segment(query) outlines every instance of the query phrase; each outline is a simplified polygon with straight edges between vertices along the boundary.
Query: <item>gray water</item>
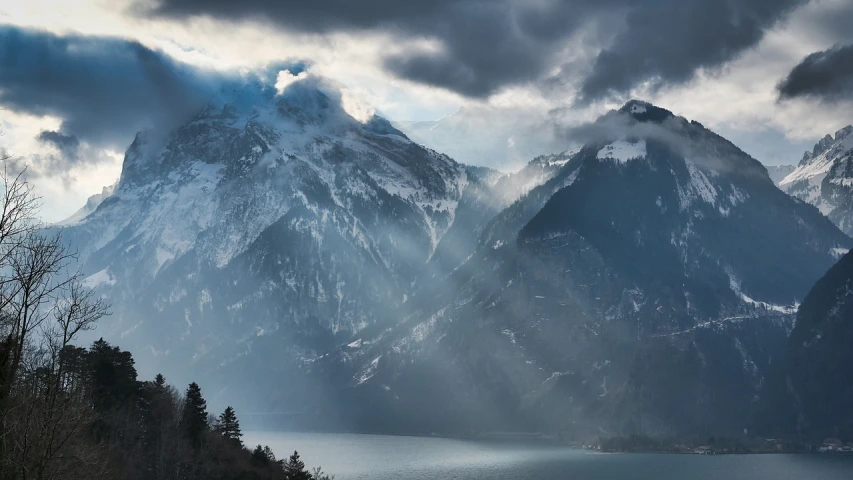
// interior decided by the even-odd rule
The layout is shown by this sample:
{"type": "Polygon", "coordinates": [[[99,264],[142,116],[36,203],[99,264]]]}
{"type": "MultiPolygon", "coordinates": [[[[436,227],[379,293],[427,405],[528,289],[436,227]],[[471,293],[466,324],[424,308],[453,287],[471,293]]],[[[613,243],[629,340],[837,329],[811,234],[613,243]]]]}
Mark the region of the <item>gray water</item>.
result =
{"type": "Polygon", "coordinates": [[[449,439],[432,437],[406,437],[375,435],[272,432],[245,432],[243,440],[248,445],[269,445],[278,457],[285,457],[297,449],[308,467],[320,466],[339,480],[432,480],[436,479],[509,480],[558,479],[585,480],[853,480],[853,455],[837,454],[803,455],[721,455],[712,456],[651,454],[601,454],[544,443],[449,439]]]}

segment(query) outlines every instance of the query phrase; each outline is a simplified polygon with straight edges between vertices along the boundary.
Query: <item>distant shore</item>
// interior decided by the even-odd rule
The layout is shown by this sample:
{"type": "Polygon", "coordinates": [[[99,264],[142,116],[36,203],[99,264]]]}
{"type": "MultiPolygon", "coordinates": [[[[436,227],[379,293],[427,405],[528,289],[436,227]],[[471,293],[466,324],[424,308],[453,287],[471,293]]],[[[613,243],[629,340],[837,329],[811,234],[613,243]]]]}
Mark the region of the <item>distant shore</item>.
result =
{"type": "Polygon", "coordinates": [[[837,439],[828,439],[820,444],[794,438],[768,438],[739,436],[735,437],[720,437],[712,436],[700,440],[696,437],[669,439],[661,439],[638,435],[601,438],[598,442],[582,445],[583,449],[612,453],[654,453],[720,455],[765,454],[775,454],[786,453],[791,454],[818,453],[853,454],[853,444],[843,442],[837,439]]]}
{"type": "Polygon", "coordinates": [[[248,430],[255,431],[302,433],[347,434],[458,439],[469,440],[487,440],[505,442],[527,442],[548,443],[591,452],[608,453],[636,453],[714,455],[779,454],[816,454],[820,453],[853,454],[853,444],[838,442],[831,446],[794,438],[780,438],[712,436],[701,438],[696,436],[669,438],[661,438],[638,435],[618,435],[580,440],[568,437],[564,434],[549,432],[488,431],[461,433],[431,432],[399,432],[282,428],[256,428],[248,430]]]}

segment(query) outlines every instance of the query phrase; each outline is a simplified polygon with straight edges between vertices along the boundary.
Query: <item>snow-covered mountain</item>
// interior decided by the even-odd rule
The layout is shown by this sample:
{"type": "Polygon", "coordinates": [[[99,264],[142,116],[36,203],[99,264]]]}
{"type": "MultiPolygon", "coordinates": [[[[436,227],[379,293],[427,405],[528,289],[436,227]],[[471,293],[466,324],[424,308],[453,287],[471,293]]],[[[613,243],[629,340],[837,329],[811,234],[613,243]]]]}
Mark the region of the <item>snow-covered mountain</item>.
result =
{"type": "Polygon", "coordinates": [[[364,332],[311,368],[350,367],[352,394],[370,401],[349,403],[353,419],[365,414],[363,404],[402,416],[396,420],[416,429],[506,428],[556,430],[582,436],[613,432],[669,433],[691,431],[737,432],[760,422],[769,402],[786,394],[780,366],[798,303],[851,240],[814,209],[793,200],[775,186],[761,164],[703,126],[646,103],[634,101],[600,119],[601,135],[572,156],[553,177],[499,213],[480,234],[478,251],[435,286],[416,292],[409,301],[412,311],[398,327],[378,332],[364,332]]]}
{"type": "Polygon", "coordinates": [[[189,123],[171,132],[141,132],[127,151],[119,184],[107,198],[93,200],[73,220],[56,227],[81,255],[88,283],[110,297],[115,313],[97,332],[138,350],[143,368],[185,365],[183,371],[216,368],[254,352],[265,361],[288,367],[367,327],[394,322],[393,312],[405,302],[410,286],[454,222],[456,211],[469,188],[498,180],[498,173],[465,167],[446,156],[417,145],[379,116],[361,124],[343,109],[339,91],[319,79],[311,78],[290,85],[280,96],[272,89],[253,84],[220,94],[189,123]],[[267,342],[279,350],[275,359],[258,354],[258,345],[267,342]]]}
{"type": "Polygon", "coordinates": [[[836,132],[834,136],[827,135],[816,144],[811,152],[805,152],[796,169],[779,182],[780,187],[791,195],[816,206],[824,214],[828,216],[848,235],[853,235],[853,126],[848,126],[836,132]]]}
{"type": "Polygon", "coordinates": [[[292,412],[311,426],[413,432],[455,432],[497,428],[583,433],[697,431],[712,423],[722,431],[740,431],[772,396],[785,394],[775,375],[798,304],[813,283],[853,241],[815,210],[778,190],[759,163],[703,126],[637,100],[605,116],[587,130],[599,132],[580,150],[538,157],[513,175],[464,165],[414,142],[380,117],[359,121],[346,112],[337,88],[311,76],[290,85],[282,94],[257,84],[224,91],[190,122],[171,132],[141,132],[126,153],[120,182],[90,214],[58,228],[81,254],[88,283],[111,300],[115,314],[96,332],[133,349],[143,372],[159,369],[179,382],[193,380],[219,386],[244,411],[292,412]]]}
{"type": "Polygon", "coordinates": [[[100,193],[90,196],[87,200],[86,204],[65,220],[61,221],[56,225],[65,226],[72,225],[79,222],[96,210],[99,205],[113,194],[118,183],[104,187],[100,193]]]}

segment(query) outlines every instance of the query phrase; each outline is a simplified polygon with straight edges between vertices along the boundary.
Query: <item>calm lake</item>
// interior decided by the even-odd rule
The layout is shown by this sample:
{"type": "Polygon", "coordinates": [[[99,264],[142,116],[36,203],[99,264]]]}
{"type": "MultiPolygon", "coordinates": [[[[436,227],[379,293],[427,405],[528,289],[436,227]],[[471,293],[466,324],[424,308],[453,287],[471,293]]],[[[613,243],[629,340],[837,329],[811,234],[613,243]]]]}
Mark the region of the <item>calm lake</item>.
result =
{"type": "Polygon", "coordinates": [[[808,455],[720,455],[714,456],[639,454],[599,454],[542,443],[498,441],[463,440],[429,437],[406,437],[375,435],[273,432],[246,432],[243,439],[246,445],[269,445],[279,458],[286,457],[296,449],[309,467],[320,465],[338,480],[431,480],[438,479],[513,480],[554,479],[595,480],[853,480],[853,455],[838,454],[808,455]]]}

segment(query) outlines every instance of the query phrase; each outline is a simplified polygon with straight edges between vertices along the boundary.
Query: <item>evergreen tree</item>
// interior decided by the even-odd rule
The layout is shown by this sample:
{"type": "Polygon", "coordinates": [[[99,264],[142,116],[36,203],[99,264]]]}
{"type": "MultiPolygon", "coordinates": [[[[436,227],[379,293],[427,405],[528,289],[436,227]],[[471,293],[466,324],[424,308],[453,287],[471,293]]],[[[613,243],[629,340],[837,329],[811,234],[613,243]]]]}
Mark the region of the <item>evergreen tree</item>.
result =
{"type": "Polygon", "coordinates": [[[270,463],[271,462],[275,462],[276,458],[273,452],[269,446],[267,445],[268,446],[264,446],[263,450],[264,454],[270,463]]]}
{"type": "Polygon", "coordinates": [[[302,462],[297,451],[294,452],[287,461],[282,464],[284,472],[284,478],[287,480],[312,480],[312,476],[310,472],[306,470],[304,462],[302,462]]]}
{"type": "Polygon", "coordinates": [[[154,382],[154,386],[158,389],[162,390],[165,389],[166,385],[165,377],[161,374],[158,373],[155,378],[154,382]]]}
{"type": "Polygon", "coordinates": [[[174,419],[179,412],[174,411],[173,394],[173,389],[167,385],[163,376],[159,373],[153,382],[145,382],[138,400],[140,421],[142,426],[142,433],[139,440],[143,448],[143,463],[153,479],[161,479],[164,471],[168,469],[168,459],[175,454],[174,450],[169,448],[168,444],[172,442],[174,419]]]}
{"type": "Polygon", "coordinates": [[[120,406],[128,403],[129,399],[136,397],[139,391],[139,385],[134,361],[130,353],[112,346],[101,338],[92,345],[87,355],[96,410],[102,413],[114,410],[120,406]]]}
{"type": "Polygon", "coordinates": [[[206,401],[203,397],[200,388],[197,383],[193,382],[188,387],[185,397],[185,401],[182,420],[181,421],[185,435],[195,448],[199,448],[203,443],[205,434],[209,428],[208,419],[208,414],[206,408],[206,401]]]}
{"type": "Polygon", "coordinates": [[[237,417],[234,410],[231,406],[228,406],[222,414],[218,418],[218,424],[217,429],[223,437],[230,441],[242,446],[242,442],[240,438],[242,435],[237,417]]]}
{"type": "Polygon", "coordinates": [[[269,464],[269,460],[267,454],[264,449],[259,443],[253,450],[251,456],[251,463],[257,466],[264,466],[269,464]]]}

